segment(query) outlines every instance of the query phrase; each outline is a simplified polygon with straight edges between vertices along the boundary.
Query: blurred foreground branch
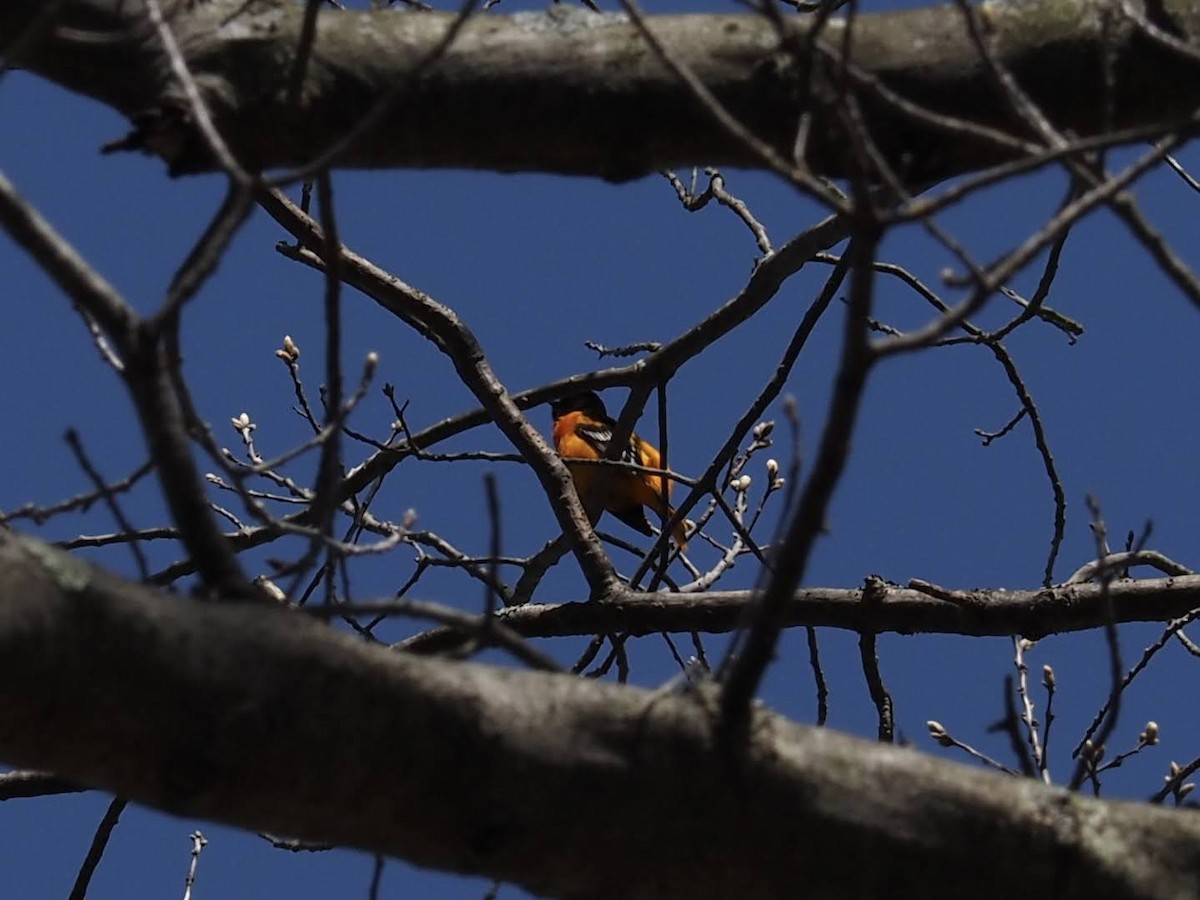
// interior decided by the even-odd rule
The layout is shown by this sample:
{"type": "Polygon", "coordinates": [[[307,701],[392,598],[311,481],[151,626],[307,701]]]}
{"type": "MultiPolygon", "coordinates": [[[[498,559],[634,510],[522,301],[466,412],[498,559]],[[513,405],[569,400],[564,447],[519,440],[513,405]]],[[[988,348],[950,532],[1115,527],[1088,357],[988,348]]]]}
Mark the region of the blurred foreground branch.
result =
{"type": "Polygon", "coordinates": [[[6,712],[0,759],[50,771],[161,809],[315,841],[355,846],[451,871],[482,874],[564,897],[791,897],[798,884],[822,897],[1010,897],[1014,871],[1030,895],[1069,897],[1158,897],[1195,895],[1200,889],[1200,821],[1158,807],[1094,801],[1031,781],[1006,778],[754,713],[747,751],[736,772],[711,748],[716,702],[708,687],[652,692],[576,678],[425,659],[364,644],[293,612],[244,604],[198,603],[134,585],[38,542],[0,531],[0,704],[6,712]]]}

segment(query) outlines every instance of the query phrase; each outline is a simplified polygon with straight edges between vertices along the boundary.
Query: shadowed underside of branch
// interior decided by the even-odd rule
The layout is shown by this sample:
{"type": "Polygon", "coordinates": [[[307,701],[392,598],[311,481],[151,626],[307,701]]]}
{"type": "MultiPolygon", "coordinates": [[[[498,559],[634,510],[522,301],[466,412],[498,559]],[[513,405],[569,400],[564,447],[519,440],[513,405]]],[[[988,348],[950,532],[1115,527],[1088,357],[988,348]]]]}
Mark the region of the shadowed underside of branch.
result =
{"type": "Polygon", "coordinates": [[[423,659],[358,642],[298,614],[246,604],[189,601],[129,584],[36,541],[0,534],[0,709],[0,759],[46,769],[168,811],[395,855],[422,865],[510,880],[539,893],[568,897],[793,897],[801,886],[809,897],[1011,897],[1014,876],[1030,896],[1185,897],[1200,891],[1200,827],[1194,818],[1154,807],[1092,801],[1027,780],[1009,779],[758,714],[743,756],[732,760],[712,750],[713,700],[707,689],[654,693],[582,679],[423,659]]]}
{"type": "MultiPolygon", "coordinates": [[[[622,16],[558,9],[549,14],[481,15],[466,24],[443,55],[429,63],[453,15],[323,10],[297,102],[287,100],[301,30],[303,3],[211,0],[202,4],[178,4],[170,25],[219,132],[247,171],[303,164],[319,156],[393,92],[378,127],[337,154],[335,164],[347,167],[425,167],[558,172],[628,180],[666,167],[701,164],[762,167],[762,155],[729,134],[651,50],[634,25],[622,16]]],[[[867,132],[894,171],[914,182],[934,180],[1036,151],[1037,145],[989,74],[960,9],[944,6],[898,13],[860,15],[853,24],[848,72],[839,64],[845,31],[838,19],[825,28],[812,50],[806,17],[789,18],[786,42],[766,19],[746,14],[650,17],[650,26],[673,59],[693,72],[719,102],[786,161],[792,159],[802,117],[808,115],[805,163],[817,174],[844,176],[855,149],[847,134],[841,97],[847,89],[857,98],[867,132]],[[1012,136],[1002,142],[946,124],[948,116],[1012,136]]],[[[1117,0],[1038,0],[983,5],[979,16],[997,62],[1013,75],[1061,134],[1084,136],[1141,126],[1186,123],[1200,104],[1196,59],[1148,37],[1147,20],[1159,35],[1185,42],[1200,31],[1200,4],[1190,0],[1126,4],[1144,18],[1137,23],[1117,0]]],[[[190,123],[191,112],[138,2],[63,1],[54,28],[10,51],[18,64],[130,115],[139,124],[138,140],[164,157],[177,174],[213,168],[212,158],[190,123]]],[[[9,0],[0,11],[0,45],[10,43],[45,7],[41,0],[9,0]]]]}

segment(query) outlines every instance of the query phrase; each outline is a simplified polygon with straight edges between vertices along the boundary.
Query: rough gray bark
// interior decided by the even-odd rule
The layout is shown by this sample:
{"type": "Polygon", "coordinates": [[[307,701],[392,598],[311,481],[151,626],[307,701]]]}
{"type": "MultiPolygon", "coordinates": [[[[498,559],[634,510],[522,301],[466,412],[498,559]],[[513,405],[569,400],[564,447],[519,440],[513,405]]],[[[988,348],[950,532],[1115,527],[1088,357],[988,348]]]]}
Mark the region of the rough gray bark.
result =
{"type": "Polygon", "coordinates": [[[654,693],[581,679],[419,658],[364,644],[296,613],[249,604],[189,601],[130,584],[39,542],[0,531],[0,758],[60,773],[167,811],[400,856],[420,865],[486,875],[562,897],[824,897],[1011,897],[1016,883],[1028,897],[1194,897],[1200,890],[1200,820],[1156,807],[1095,801],[1026,779],[1008,778],[757,714],[745,757],[734,761],[714,752],[708,691],[654,693]]]}
{"type": "MultiPolygon", "coordinates": [[[[323,153],[393,89],[396,102],[370,135],[337,154],[337,165],[348,167],[461,167],[508,171],[545,171],[629,179],[666,167],[700,164],[763,166],[761,157],[719,127],[624,17],[559,9],[550,14],[477,17],[466,25],[443,57],[412,79],[454,19],[448,14],[322,11],[298,103],[286,99],[301,28],[302,3],[213,0],[175,5],[171,26],[224,139],[247,170],[300,165],[323,153]]],[[[867,130],[890,165],[912,181],[928,181],[1029,154],[1038,145],[990,77],[960,10],[948,6],[857,17],[851,42],[852,82],[867,130]],[[900,110],[872,85],[877,82],[926,112],[924,119],[900,110]],[[949,117],[993,129],[993,138],[946,122],[949,117]]],[[[1150,38],[1118,0],[1035,0],[979,6],[981,22],[994,38],[994,52],[1062,134],[1084,136],[1131,128],[1191,122],[1200,97],[1196,58],[1150,38]],[[1107,91],[1103,60],[1110,60],[1113,90],[1107,91]]],[[[818,174],[843,176],[855,151],[840,114],[838,59],[844,31],[836,22],[824,31],[813,54],[804,39],[809,18],[797,18],[786,49],[769,22],[755,16],[652,16],[650,24],[670,53],[761,139],[790,160],[801,114],[812,115],[806,162],[818,174]]],[[[7,51],[17,63],[137,119],[145,141],[180,173],[213,167],[205,147],[187,123],[190,113],[139,1],[62,0],[54,28],[7,51]]],[[[1169,37],[1192,42],[1200,31],[1200,5],[1193,0],[1127,4],[1169,37]]],[[[47,5],[40,0],[10,0],[0,6],[0,47],[18,38],[47,5]]]]}

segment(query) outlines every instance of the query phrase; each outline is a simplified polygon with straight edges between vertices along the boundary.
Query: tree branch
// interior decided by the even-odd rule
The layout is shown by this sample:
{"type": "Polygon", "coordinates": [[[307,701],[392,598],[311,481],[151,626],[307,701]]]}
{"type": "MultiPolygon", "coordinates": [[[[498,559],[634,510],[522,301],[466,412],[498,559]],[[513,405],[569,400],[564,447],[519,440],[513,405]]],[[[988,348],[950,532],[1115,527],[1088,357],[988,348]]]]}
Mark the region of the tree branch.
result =
{"type": "Polygon", "coordinates": [[[732,780],[712,745],[717,700],[708,689],[650,692],[583,679],[424,659],[361,643],[293,612],[242,604],[202,604],[135,586],[31,539],[0,531],[0,705],[5,711],[0,757],[19,765],[38,766],[171,812],[403,857],[420,865],[502,879],[539,893],[568,897],[792,897],[797,884],[819,897],[1011,897],[1013,871],[1031,896],[1132,898],[1194,895],[1200,888],[1200,822],[1158,807],[1094,801],[1026,779],[1007,778],[754,713],[741,778],[732,780]]]}
{"type": "MultiPolygon", "coordinates": [[[[317,16],[314,50],[298,93],[292,90],[293,59],[304,29],[303,4],[213,0],[178,8],[170,26],[222,140],[247,171],[303,165],[332,147],[368,115],[379,115],[378,127],[340,151],[335,164],[346,167],[438,167],[581,174],[623,180],[694,163],[762,167],[762,156],[714,120],[626,18],[558,7],[544,15],[476,15],[467,21],[441,56],[434,53],[456,21],[455,15],[323,10],[317,16]],[[394,87],[411,79],[412,88],[395,97],[394,87]]],[[[815,174],[844,177],[853,139],[838,121],[836,75],[845,72],[882,159],[911,184],[934,181],[1031,153],[1042,145],[1002,101],[959,9],[943,7],[855,16],[852,58],[843,66],[844,19],[827,21],[816,42],[805,39],[811,20],[800,16],[777,25],[753,15],[652,16],[651,27],[666,52],[739,122],[784,160],[792,160],[800,117],[807,116],[804,164],[815,174]]],[[[1193,0],[1165,0],[1128,15],[1121,0],[1037,0],[986,7],[997,60],[1059,133],[1087,136],[1138,126],[1192,124],[1200,98],[1193,47],[1200,32],[1200,6],[1193,0]],[[1142,23],[1149,21],[1179,46],[1154,40],[1142,23]],[[1104,60],[1111,60],[1112,94],[1098,76],[1104,60]]],[[[68,88],[92,96],[133,118],[137,130],[125,146],[147,149],[165,158],[175,174],[214,169],[215,162],[165,57],[147,36],[148,22],[143,3],[106,0],[65,1],[57,27],[39,40],[18,42],[13,61],[68,88]]],[[[40,15],[42,0],[11,0],[0,6],[0,35],[19,35],[40,15]]]]}
{"type": "MultiPolygon", "coordinates": [[[[776,621],[781,627],[834,627],[856,632],[953,634],[969,636],[1023,636],[1033,640],[1052,634],[1089,630],[1102,626],[1108,617],[1099,584],[1071,584],[1036,590],[993,590],[949,591],[914,582],[908,588],[880,584],[877,602],[863,603],[863,590],[828,588],[798,588],[779,608],[776,621]]],[[[627,596],[599,606],[583,601],[518,606],[499,611],[496,618],[518,635],[531,638],[573,636],[621,631],[635,637],[660,632],[730,632],[744,624],[743,615],[755,596],[752,591],[710,591],[696,594],[632,592],[627,596]]],[[[1168,622],[1200,607],[1200,575],[1173,578],[1115,581],[1108,587],[1116,622],[1168,622]]],[[[402,648],[424,653],[440,652],[462,644],[464,633],[448,629],[436,629],[403,641],[402,648]]],[[[386,613],[389,602],[350,607],[361,614],[386,613]]]]}

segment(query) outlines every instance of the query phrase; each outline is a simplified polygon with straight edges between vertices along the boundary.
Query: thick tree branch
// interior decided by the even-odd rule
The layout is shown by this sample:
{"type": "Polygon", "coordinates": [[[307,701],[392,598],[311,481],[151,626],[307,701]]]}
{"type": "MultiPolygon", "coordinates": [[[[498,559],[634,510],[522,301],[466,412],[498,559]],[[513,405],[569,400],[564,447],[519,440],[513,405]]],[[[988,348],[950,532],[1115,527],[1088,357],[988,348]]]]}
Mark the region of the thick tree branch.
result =
{"type": "MultiPolygon", "coordinates": [[[[761,167],[761,157],[715,122],[623,16],[590,14],[559,7],[547,15],[474,16],[426,72],[414,73],[447,34],[453,15],[323,10],[317,17],[316,39],[297,102],[288,102],[294,56],[301,41],[304,6],[277,0],[213,0],[200,4],[177,4],[170,27],[222,138],[245,170],[303,165],[332,146],[397,86],[411,83],[372,133],[341,152],[337,164],[349,167],[457,167],[512,171],[545,171],[630,179],[664,168],[701,163],[761,167]]],[[[809,17],[790,18],[783,40],[769,20],[750,16],[651,16],[649,24],[671,58],[689,70],[728,111],[785,159],[791,159],[801,115],[808,114],[805,163],[817,174],[844,176],[850,141],[835,112],[843,75],[858,98],[867,130],[891,169],[916,184],[1036,152],[1042,145],[999,95],[958,8],[944,7],[857,16],[849,67],[841,66],[842,21],[829,22],[816,43],[805,40],[809,17]]],[[[1035,0],[990,5],[981,10],[995,39],[995,56],[1060,134],[1095,135],[1104,130],[1189,124],[1200,101],[1196,53],[1200,6],[1195,0],[1138,3],[1126,14],[1122,0],[1035,0]],[[1112,93],[1101,76],[1106,56],[1112,63],[1112,93]]],[[[14,61],[70,89],[93,96],[135,119],[141,144],[164,157],[176,173],[210,169],[214,163],[139,1],[75,0],[63,3],[59,27],[40,40],[19,42],[14,61]]],[[[0,46],[15,41],[42,10],[42,0],[9,0],[0,7],[0,46]]]]}
{"type": "Polygon", "coordinates": [[[1025,779],[1006,778],[755,713],[742,771],[732,774],[711,747],[716,699],[708,688],[653,693],[589,680],[424,659],[357,642],[297,613],[240,604],[200,604],[129,584],[41,543],[0,532],[0,635],[0,759],[47,769],[158,808],[308,840],[352,845],[452,871],[482,874],[562,897],[794,897],[797,885],[820,897],[1011,897],[1014,871],[1029,896],[1139,898],[1193,896],[1200,888],[1200,822],[1158,807],[1093,801],[1025,779]]]}

